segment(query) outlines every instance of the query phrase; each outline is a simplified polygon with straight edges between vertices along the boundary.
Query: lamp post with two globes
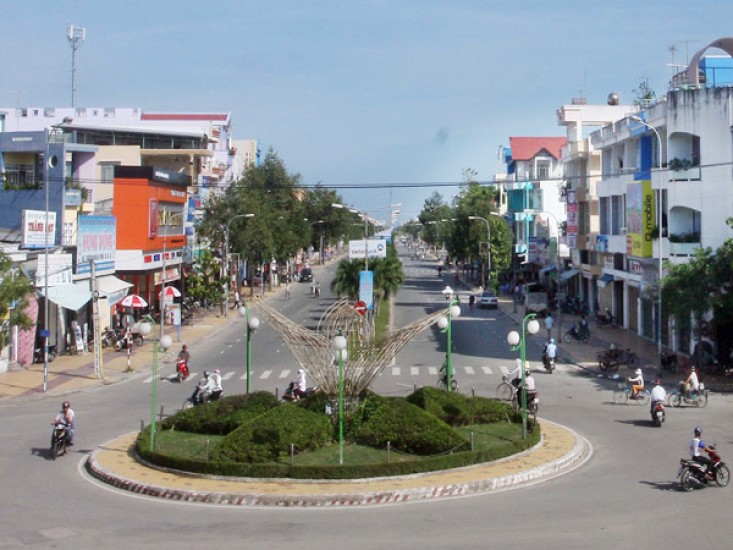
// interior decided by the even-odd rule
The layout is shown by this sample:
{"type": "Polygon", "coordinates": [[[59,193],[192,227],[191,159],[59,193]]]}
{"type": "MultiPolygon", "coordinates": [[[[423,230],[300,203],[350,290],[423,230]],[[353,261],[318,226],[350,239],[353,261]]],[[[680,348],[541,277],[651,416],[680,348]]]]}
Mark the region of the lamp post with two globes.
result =
{"type": "Polygon", "coordinates": [[[446,286],[442,292],[446,300],[450,301],[447,316],[442,316],[438,319],[437,323],[442,332],[446,333],[446,356],[444,364],[445,368],[445,380],[446,390],[451,391],[457,389],[457,383],[453,378],[452,349],[452,319],[460,316],[461,312],[459,300],[454,295],[454,291],[450,286],[446,286]]]}
{"type": "MultiPolygon", "coordinates": [[[[150,444],[150,451],[153,452],[155,444],[156,421],[158,366],[158,357],[160,349],[165,350],[171,346],[172,340],[169,335],[162,335],[157,339],[153,341],[153,360],[152,371],[151,394],[151,421],[150,444]]],[[[155,325],[154,319],[148,315],[140,325],[139,328],[140,332],[144,337],[154,333],[155,325]]]]}
{"type": "Polygon", "coordinates": [[[527,333],[531,335],[537,334],[540,328],[536,313],[530,313],[525,315],[522,321],[522,332],[521,336],[515,331],[511,331],[507,337],[507,342],[512,346],[511,351],[520,351],[521,370],[520,368],[521,376],[520,398],[523,429],[523,438],[527,438],[527,397],[525,385],[526,367],[526,339],[527,333]]]}

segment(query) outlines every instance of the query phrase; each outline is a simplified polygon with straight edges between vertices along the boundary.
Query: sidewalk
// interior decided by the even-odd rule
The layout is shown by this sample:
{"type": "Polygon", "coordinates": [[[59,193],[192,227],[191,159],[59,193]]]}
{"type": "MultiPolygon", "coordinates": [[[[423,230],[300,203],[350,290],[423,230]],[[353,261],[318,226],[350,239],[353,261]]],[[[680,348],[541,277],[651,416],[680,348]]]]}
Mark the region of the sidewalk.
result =
{"type": "Polygon", "coordinates": [[[358,507],[413,502],[442,498],[489,493],[548,480],[574,470],[586,462],[592,456],[592,448],[589,442],[568,428],[546,421],[541,421],[543,436],[541,442],[527,452],[494,462],[453,470],[414,475],[371,479],[338,481],[271,479],[248,479],[190,474],[151,466],[138,459],[133,447],[137,433],[126,434],[100,446],[88,457],[85,466],[88,473],[101,482],[132,493],[176,501],[238,506],[358,507]]]}

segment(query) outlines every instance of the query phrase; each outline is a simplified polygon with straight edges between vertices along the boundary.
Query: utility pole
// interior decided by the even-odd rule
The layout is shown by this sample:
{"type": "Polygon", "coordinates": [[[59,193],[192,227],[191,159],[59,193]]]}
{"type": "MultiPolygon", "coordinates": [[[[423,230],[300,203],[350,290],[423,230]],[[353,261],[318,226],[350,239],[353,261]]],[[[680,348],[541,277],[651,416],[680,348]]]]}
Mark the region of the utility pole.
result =
{"type": "Polygon", "coordinates": [[[76,107],[76,52],[81,46],[85,38],[85,28],[75,27],[73,25],[69,25],[67,31],[67,37],[72,50],[72,63],[71,86],[71,104],[72,108],[76,107]]]}

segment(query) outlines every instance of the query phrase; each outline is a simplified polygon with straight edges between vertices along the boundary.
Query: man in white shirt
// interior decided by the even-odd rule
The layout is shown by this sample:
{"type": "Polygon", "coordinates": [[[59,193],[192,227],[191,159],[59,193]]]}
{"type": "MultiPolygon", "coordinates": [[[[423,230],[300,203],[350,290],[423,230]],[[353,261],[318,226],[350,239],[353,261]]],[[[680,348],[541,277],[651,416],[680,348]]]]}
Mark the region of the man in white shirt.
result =
{"type": "Polygon", "coordinates": [[[690,398],[690,392],[699,390],[699,381],[697,376],[696,369],[692,365],[690,373],[686,380],[684,381],[682,390],[685,398],[690,398]]]}
{"type": "Polygon", "coordinates": [[[307,385],[306,387],[306,377],[305,373],[303,369],[299,369],[294,388],[294,393],[297,398],[304,397],[306,394],[307,385]]]}
{"type": "Polygon", "coordinates": [[[661,381],[658,377],[655,381],[655,385],[651,392],[651,406],[650,411],[653,415],[656,403],[663,402],[667,399],[667,395],[666,391],[661,384],[661,381]]]}

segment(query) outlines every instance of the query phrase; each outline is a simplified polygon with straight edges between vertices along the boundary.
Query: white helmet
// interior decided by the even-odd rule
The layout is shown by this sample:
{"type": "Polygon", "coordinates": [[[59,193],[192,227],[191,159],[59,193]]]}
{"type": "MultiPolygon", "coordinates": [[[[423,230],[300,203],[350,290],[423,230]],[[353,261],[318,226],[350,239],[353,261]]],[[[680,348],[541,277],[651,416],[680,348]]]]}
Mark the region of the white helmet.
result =
{"type": "Polygon", "coordinates": [[[639,368],[638,367],[635,371],[635,374],[639,375],[642,374],[642,370],[639,368]]]}

